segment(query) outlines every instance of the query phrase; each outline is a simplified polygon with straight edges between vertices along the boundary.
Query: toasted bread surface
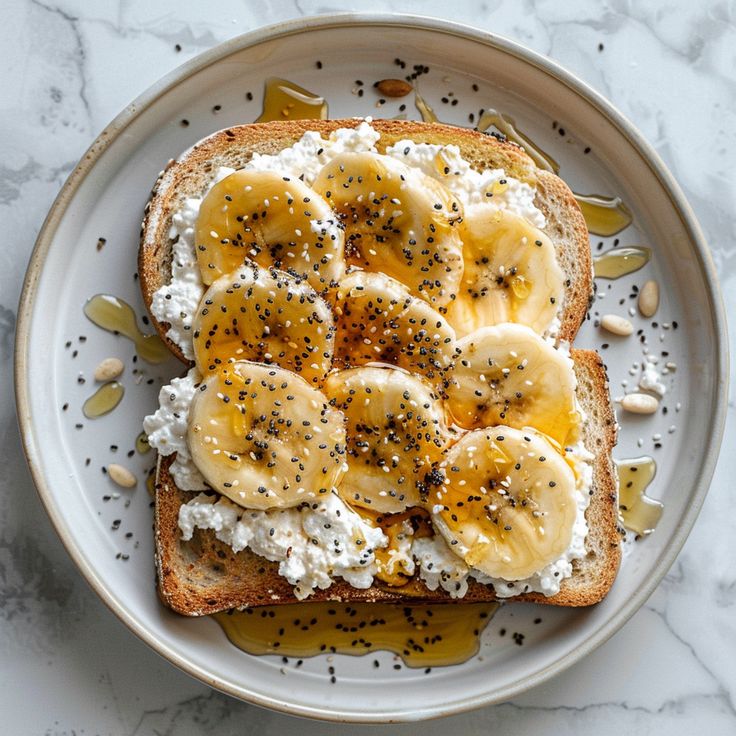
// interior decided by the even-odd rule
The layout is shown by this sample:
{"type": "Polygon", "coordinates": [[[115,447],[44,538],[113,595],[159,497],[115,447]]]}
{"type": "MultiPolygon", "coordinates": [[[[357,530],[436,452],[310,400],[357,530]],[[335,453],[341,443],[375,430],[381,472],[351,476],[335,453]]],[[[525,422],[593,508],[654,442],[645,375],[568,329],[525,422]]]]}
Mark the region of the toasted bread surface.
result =
{"type": "MultiPolygon", "coordinates": [[[[585,316],[592,291],[592,270],[587,228],[579,207],[567,185],[556,175],[537,169],[533,161],[519,146],[491,135],[469,129],[441,124],[394,120],[374,120],[371,124],[382,136],[376,145],[379,152],[403,139],[436,144],[457,145],[462,156],[477,170],[502,168],[510,176],[537,188],[535,203],[548,220],[544,230],[555,246],[556,256],[566,276],[566,296],[560,311],[560,339],[572,342],[585,316]]],[[[241,169],[255,153],[274,154],[298,141],[306,131],[316,131],[325,136],[339,128],[356,128],[362,119],[337,120],[309,120],[242,125],[217,132],[199,142],[166,167],[157,180],[146,209],[142,227],[138,269],[144,301],[149,309],[155,292],[171,280],[172,241],[169,235],[173,214],[180,208],[185,198],[202,196],[217,169],[222,166],[241,169]]],[[[189,363],[178,346],[165,336],[170,326],[151,315],[156,330],[175,355],[185,363],[189,363]]]]}
{"type": "MultiPolygon", "coordinates": [[[[205,615],[228,609],[297,602],[292,586],[278,574],[278,565],[261,558],[247,549],[238,553],[215,538],[214,532],[197,530],[192,540],[183,543],[178,525],[179,508],[196,494],[177,488],[168,470],[173,458],[159,458],[155,504],[155,537],[159,595],[165,604],[181,614],[192,616],[205,615]]],[[[578,382],[578,398],[586,417],[584,428],[584,444],[594,455],[592,494],[586,516],[590,530],[586,542],[587,557],[573,563],[574,575],[562,582],[560,592],[550,598],[536,592],[509,599],[565,606],[588,606],[601,600],[611,587],[620,564],[621,552],[617,500],[617,481],[610,453],[616,441],[617,428],[609,394],[605,368],[599,355],[595,351],[573,349],[571,353],[578,382]]],[[[455,602],[444,590],[431,591],[417,578],[397,589],[376,581],[369,589],[357,589],[338,578],[329,589],[315,591],[310,600],[434,603],[490,601],[497,598],[493,587],[471,580],[465,597],[455,602]]]]}

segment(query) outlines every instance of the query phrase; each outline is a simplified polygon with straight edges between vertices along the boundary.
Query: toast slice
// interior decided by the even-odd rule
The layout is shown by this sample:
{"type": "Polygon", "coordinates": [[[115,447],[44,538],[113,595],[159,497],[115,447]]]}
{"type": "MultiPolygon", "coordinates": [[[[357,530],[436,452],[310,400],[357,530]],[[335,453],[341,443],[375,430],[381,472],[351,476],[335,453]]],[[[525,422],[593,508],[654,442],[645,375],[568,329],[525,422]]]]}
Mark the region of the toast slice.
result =
{"type": "MultiPolygon", "coordinates": [[[[537,168],[531,158],[518,146],[499,137],[468,129],[440,124],[393,120],[374,120],[371,124],[382,135],[376,146],[380,153],[403,138],[420,142],[458,146],[463,157],[477,170],[502,168],[510,176],[537,188],[535,203],[546,218],[545,232],[554,244],[558,261],[566,277],[566,297],[560,308],[560,340],[572,342],[586,314],[592,292],[592,269],[587,227],[573,194],[561,178],[537,168]]],[[[171,279],[172,240],[169,236],[172,216],[186,197],[201,197],[218,167],[242,168],[255,153],[274,154],[298,141],[306,131],[316,131],[325,137],[338,128],[356,128],[362,119],[337,120],[309,120],[243,125],[220,131],[204,139],[169,164],[157,180],[146,208],[142,226],[138,270],[143,297],[149,311],[154,293],[171,279]]],[[[170,325],[160,322],[151,314],[152,324],[174,354],[186,364],[190,364],[177,345],[165,337],[170,325]]]]}
{"type": "MultiPolygon", "coordinates": [[[[172,457],[159,457],[155,499],[155,537],[158,592],[163,602],[178,613],[190,616],[206,615],[234,608],[298,602],[288,581],[279,575],[277,563],[267,561],[248,550],[237,553],[215,538],[214,532],[197,529],[191,541],[183,542],[178,525],[179,507],[199,492],[185,492],[178,489],[168,471],[172,457]]],[[[532,592],[509,599],[567,606],[588,606],[601,600],[611,587],[621,560],[621,537],[618,525],[617,484],[611,453],[616,441],[617,427],[609,393],[605,367],[599,355],[594,351],[573,349],[571,353],[578,383],[578,398],[587,418],[583,432],[585,446],[595,455],[591,501],[585,515],[590,529],[586,541],[587,557],[573,563],[573,575],[562,582],[560,593],[551,597],[532,592]]],[[[350,602],[369,601],[426,603],[492,601],[496,596],[492,587],[472,580],[465,598],[455,601],[442,588],[432,592],[416,577],[405,586],[393,588],[377,581],[369,589],[356,589],[339,578],[327,590],[316,590],[309,600],[350,602]]]]}

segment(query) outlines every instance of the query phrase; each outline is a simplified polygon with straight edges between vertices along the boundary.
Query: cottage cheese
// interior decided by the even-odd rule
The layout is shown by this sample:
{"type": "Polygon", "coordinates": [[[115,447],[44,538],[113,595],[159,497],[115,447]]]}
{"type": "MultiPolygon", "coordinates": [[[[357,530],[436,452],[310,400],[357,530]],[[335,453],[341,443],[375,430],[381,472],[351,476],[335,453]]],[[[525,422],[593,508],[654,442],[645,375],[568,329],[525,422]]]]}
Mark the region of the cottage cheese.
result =
{"type": "Polygon", "coordinates": [[[163,456],[168,456],[176,453],[176,457],[169,470],[177,486],[181,489],[187,491],[203,490],[207,488],[206,482],[192,460],[186,440],[188,425],[189,409],[201,377],[196,368],[192,368],[185,377],[172,379],[171,383],[162,387],[159,393],[159,409],[152,415],[145,417],[142,427],[148,436],[149,444],[163,456]]]}
{"type": "Polygon", "coordinates": [[[442,537],[436,535],[432,537],[424,537],[413,539],[412,554],[416,562],[416,567],[419,575],[429,590],[434,591],[440,587],[449,593],[454,598],[463,598],[467,592],[470,569],[461,558],[455,555],[442,537]]]}
{"type": "Polygon", "coordinates": [[[331,585],[334,577],[341,577],[354,587],[362,589],[370,587],[377,570],[374,549],[387,546],[388,540],[380,529],[372,527],[353,511],[333,492],[318,502],[298,508],[265,511],[245,510],[223,497],[200,494],[179,509],[179,522],[183,541],[191,539],[195,528],[212,529],[218,539],[231,546],[236,553],[249,547],[254,553],[279,564],[279,573],[292,584],[297,598],[304,599],[318,588],[325,589],[331,585]]]}

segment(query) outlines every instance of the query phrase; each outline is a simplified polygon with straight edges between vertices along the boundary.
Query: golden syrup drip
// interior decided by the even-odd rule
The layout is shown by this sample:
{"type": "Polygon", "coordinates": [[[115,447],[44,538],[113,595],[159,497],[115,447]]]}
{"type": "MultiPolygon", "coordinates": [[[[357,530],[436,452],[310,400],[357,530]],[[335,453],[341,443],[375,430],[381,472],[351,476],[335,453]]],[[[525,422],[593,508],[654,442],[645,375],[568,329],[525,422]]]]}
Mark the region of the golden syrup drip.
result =
{"type": "Polygon", "coordinates": [[[646,456],[616,461],[619,480],[619,509],[623,524],[628,529],[640,535],[648,535],[655,529],[664,509],[664,504],[647,496],[645,492],[655,476],[656,472],[656,464],[653,458],[646,456]]]}
{"type": "Polygon", "coordinates": [[[155,334],[146,335],[142,333],[138,327],[135,313],[130,305],[115,296],[104,294],[98,294],[89,299],[84,307],[84,313],[92,322],[101,328],[117,334],[121,334],[133,341],[137,352],[143,360],[154,364],[161,363],[168,359],[170,355],[169,351],[159,337],[155,334]]]}
{"type": "Polygon", "coordinates": [[[148,453],[151,449],[146,433],[143,431],[136,437],[135,444],[135,448],[139,454],[144,455],[148,453]]]}
{"type": "Polygon", "coordinates": [[[404,588],[409,586],[413,578],[405,569],[402,562],[392,564],[392,554],[399,551],[404,534],[404,522],[415,518],[418,524],[426,520],[427,514],[423,509],[411,508],[399,513],[388,514],[356,506],[354,510],[374,528],[380,528],[389,540],[387,546],[374,551],[378,569],[375,576],[378,581],[391,588],[401,588],[403,593],[404,588]],[[390,565],[394,570],[389,570],[390,565]]]}
{"type": "Polygon", "coordinates": [[[617,234],[632,223],[632,214],[620,197],[608,197],[594,194],[586,195],[573,193],[580,207],[590,233],[600,236],[611,236],[617,234]]]}
{"type": "Polygon", "coordinates": [[[149,472],[146,479],[146,488],[151,498],[155,498],[156,492],[156,481],[157,469],[155,465],[149,472]]]}
{"type": "Polygon", "coordinates": [[[643,247],[634,246],[610,250],[594,258],[594,274],[595,278],[617,279],[641,269],[649,261],[651,254],[651,249],[643,247]]]}
{"type": "Polygon", "coordinates": [[[420,94],[418,88],[415,83],[415,105],[420,114],[424,122],[439,122],[439,119],[433,109],[420,94]]]}
{"type": "Polygon", "coordinates": [[[262,113],[255,122],[264,122],[280,120],[317,119],[328,119],[328,105],[324,97],[319,96],[287,80],[275,77],[271,77],[266,80],[262,113]]]}
{"type": "Polygon", "coordinates": [[[230,641],[241,650],[253,655],[272,654],[303,658],[325,653],[338,653],[358,656],[381,650],[395,652],[410,668],[460,664],[478,653],[481,633],[499,607],[497,603],[448,604],[408,606],[404,604],[372,603],[343,604],[327,602],[305,602],[297,604],[261,607],[213,615],[216,621],[221,625],[230,641]]]}
{"type": "Polygon", "coordinates": [[[521,146],[534,161],[537,167],[558,174],[560,167],[557,161],[518,129],[514,119],[493,109],[487,109],[481,116],[476,127],[477,131],[484,132],[493,127],[499,132],[505,135],[507,139],[521,146]]]}
{"type": "Polygon", "coordinates": [[[82,410],[85,416],[90,419],[97,418],[106,414],[115,409],[122,399],[124,394],[124,389],[123,385],[116,381],[111,381],[101,386],[97,391],[84,402],[82,410]]]}

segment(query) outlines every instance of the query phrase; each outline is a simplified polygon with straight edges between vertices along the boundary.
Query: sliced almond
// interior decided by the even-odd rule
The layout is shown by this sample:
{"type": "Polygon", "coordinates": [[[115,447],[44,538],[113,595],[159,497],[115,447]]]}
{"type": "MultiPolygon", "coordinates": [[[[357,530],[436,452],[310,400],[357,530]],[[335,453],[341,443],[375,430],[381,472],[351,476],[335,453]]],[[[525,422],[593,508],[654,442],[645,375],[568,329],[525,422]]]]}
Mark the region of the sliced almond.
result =
{"type": "Polygon", "coordinates": [[[413,88],[409,82],[401,79],[384,79],[376,83],[376,88],[378,92],[387,97],[396,98],[405,96],[411,92],[413,88]]]}
{"type": "Polygon", "coordinates": [[[657,282],[653,280],[648,280],[643,285],[639,294],[638,303],[638,307],[641,314],[645,317],[652,317],[657,311],[659,304],[659,287],[657,282]]]}

